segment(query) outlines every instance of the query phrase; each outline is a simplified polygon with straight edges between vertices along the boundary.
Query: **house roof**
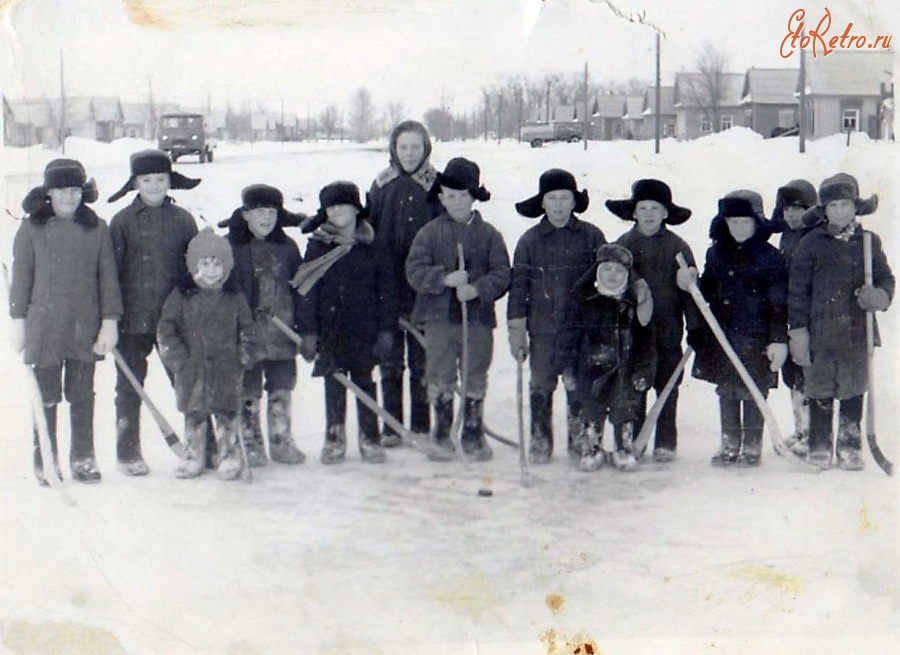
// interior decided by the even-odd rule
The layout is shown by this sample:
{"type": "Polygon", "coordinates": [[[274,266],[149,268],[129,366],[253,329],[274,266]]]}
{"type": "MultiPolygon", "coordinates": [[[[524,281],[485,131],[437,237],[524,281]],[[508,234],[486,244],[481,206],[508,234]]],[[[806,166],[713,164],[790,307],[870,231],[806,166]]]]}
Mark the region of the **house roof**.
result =
{"type": "MultiPolygon", "coordinates": [[[[810,56],[805,57],[807,93],[811,95],[870,96],[881,96],[881,83],[891,84],[893,77],[893,65],[894,53],[890,51],[863,51],[859,52],[833,51],[827,56],[814,57],[810,56]]],[[[799,79],[794,90],[799,91],[799,79]]]]}
{"type": "Polygon", "coordinates": [[[626,109],[626,97],[622,95],[600,95],[596,97],[595,106],[595,110],[593,116],[599,118],[622,118],[626,109]]]}
{"type": "MultiPolygon", "coordinates": [[[[692,107],[696,108],[707,106],[710,101],[710,88],[703,73],[676,73],[675,78],[674,107],[683,108],[692,107]]],[[[718,105],[722,107],[736,107],[740,105],[745,74],[739,73],[721,73],[721,96],[718,105]]]]}
{"type": "Polygon", "coordinates": [[[551,115],[551,119],[556,122],[565,122],[578,121],[583,119],[585,114],[585,103],[582,101],[578,101],[573,104],[559,105],[552,107],[551,115]]]}
{"type": "Polygon", "coordinates": [[[44,99],[33,99],[9,100],[4,97],[4,101],[12,116],[13,122],[24,124],[29,124],[35,127],[46,128],[44,127],[55,126],[58,120],[48,100],[44,99]]]}
{"type": "Polygon", "coordinates": [[[798,99],[795,94],[799,77],[799,69],[792,69],[751,68],[746,73],[742,93],[742,102],[758,104],[798,104],[798,99]]]}
{"type": "MultiPolygon", "coordinates": [[[[660,115],[675,115],[674,104],[674,86],[660,86],[660,115]]],[[[646,89],[643,97],[642,112],[646,116],[653,116],[655,112],[656,90],[655,86],[651,86],[646,89]]]]}
{"type": "Polygon", "coordinates": [[[644,96],[628,96],[625,100],[625,113],[623,117],[627,119],[637,119],[642,118],[643,102],[644,96]]]}

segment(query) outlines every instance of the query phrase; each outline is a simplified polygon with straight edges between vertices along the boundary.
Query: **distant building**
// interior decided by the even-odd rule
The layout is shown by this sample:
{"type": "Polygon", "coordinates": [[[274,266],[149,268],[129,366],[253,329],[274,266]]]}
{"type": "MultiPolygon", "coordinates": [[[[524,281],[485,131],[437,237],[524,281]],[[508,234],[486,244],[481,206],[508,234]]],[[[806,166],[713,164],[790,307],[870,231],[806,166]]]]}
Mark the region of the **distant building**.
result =
{"type": "Polygon", "coordinates": [[[676,116],[676,135],[679,140],[696,138],[743,125],[743,108],[741,104],[741,95],[745,75],[740,73],[720,73],[716,76],[707,76],[701,73],[675,73],[674,107],[676,116]]]}
{"type": "MultiPolygon", "coordinates": [[[[660,86],[660,124],[661,138],[674,137],[676,124],[676,115],[674,105],[674,86],[660,86]]],[[[643,119],[638,138],[645,139],[655,139],[656,86],[648,86],[643,97],[642,112],[643,119]]]]}
{"type": "Polygon", "coordinates": [[[766,137],[770,137],[799,127],[799,101],[796,93],[799,76],[799,69],[763,69],[751,68],[746,72],[742,94],[741,103],[744,108],[744,125],[766,137]]]}
{"type": "Polygon", "coordinates": [[[10,100],[4,94],[2,98],[4,129],[4,145],[18,147],[26,147],[34,145],[42,145],[49,148],[56,148],[59,143],[59,120],[50,103],[47,99],[34,99],[10,100]]]}
{"type": "Polygon", "coordinates": [[[643,96],[627,96],[625,99],[625,112],[622,118],[624,130],[624,137],[627,139],[639,139],[642,130],[643,122],[643,96]]]}
{"type": "Polygon", "coordinates": [[[849,131],[864,131],[872,138],[890,137],[883,125],[884,105],[887,97],[885,89],[892,87],[894,55],[893,51],[836,51],[825,57],[805,56],[808,137],[818,138],[849,131]]]}
{"type": "Polygon", "coordinates": [[[622,139],[626,136],[623,117],[626,112],[626,95],[598,95],[595,100],[591,129],[591,139],[607,141],[617,139],[622,139]]]}

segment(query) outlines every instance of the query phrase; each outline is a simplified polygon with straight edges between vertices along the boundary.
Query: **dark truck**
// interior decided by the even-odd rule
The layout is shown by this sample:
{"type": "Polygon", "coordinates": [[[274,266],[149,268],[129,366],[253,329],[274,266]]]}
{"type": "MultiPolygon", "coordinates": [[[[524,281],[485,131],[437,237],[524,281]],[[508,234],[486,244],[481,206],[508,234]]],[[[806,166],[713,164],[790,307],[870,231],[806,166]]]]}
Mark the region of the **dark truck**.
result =
{"type": "Polygon", "coordinates": [[[532,148],[541,147],[545,142],[556,141],[563,141],[571,143],[577,142],[582,139],[583,127],[581,123],[569,122],[564,123],[557,123],[527,124],[522,126],[521,131],[521,139],[530,144],[532,148]]]}
{"type": "Polygon", "coordinates": [[[216,138],[209,128],[208,118],[202,114],[196,113],[168,113],[161,116],[158,134],[158,148],[169,153],[174,163],[181,155],[192,154],[198,155],[200,164],[213,161],[213,151],[216,146],[216,138]]]}

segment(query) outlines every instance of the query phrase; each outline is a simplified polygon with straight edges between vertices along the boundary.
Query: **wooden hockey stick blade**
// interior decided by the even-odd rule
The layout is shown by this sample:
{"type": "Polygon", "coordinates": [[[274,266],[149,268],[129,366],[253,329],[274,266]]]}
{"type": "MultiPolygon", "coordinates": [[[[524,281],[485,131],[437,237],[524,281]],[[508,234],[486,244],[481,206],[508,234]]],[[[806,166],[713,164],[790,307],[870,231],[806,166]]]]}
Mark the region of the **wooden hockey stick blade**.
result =
{"type": "MultiPolygon", "coordinates": [[[[778,454],[783,456],[808,472],[820,473],[822,469],[792,452],[786,445],[780,432],[774,415],[768,403],[747,369],[731,345],[719,323],[695,282],[691,281],[688,291],[727,357],[734,367],[764,418],[773,446],[778,454]]],[[[680,268],[687,268],[687,263],[680,251],[676,256],[676,260],[680,268]]]]}
{"type": "Polygon", "coordinates": [[[423,333],[414,326],[411,322],[401,316],[398,322],[401,327],[412,335],[423,348],[426,346],[425,337],[423,333]]]}
{"type": "Polygon", "coordinates": [[[646,415],[643,425],[637,437],[632,444],[632,452],[643,454],[654,431],[661,412],[693,352],[693,348],[688,346],[666,384],[659,394],[650,410],[646,415]]]}
{"type": "Polygon", "coordinates": [[[151,413],[164,438],[166,443],[175,455],[182,459],[187,459],[187,453],[183,444],[171,426],[150,398],[117,348],[112,348],[111,353],[117,365],[138,395],[151,413]]]}
{"type": "Polygon", "coordinates": [[[235,421],[237,437],[241,458],[241,463],[242,467],[241,474],[241,479],[245,482],[252,483],[253,477],[246,450],[246,446],[244,441],[243,426],[241,420],[241,412],[238,410],[235,421]]]}

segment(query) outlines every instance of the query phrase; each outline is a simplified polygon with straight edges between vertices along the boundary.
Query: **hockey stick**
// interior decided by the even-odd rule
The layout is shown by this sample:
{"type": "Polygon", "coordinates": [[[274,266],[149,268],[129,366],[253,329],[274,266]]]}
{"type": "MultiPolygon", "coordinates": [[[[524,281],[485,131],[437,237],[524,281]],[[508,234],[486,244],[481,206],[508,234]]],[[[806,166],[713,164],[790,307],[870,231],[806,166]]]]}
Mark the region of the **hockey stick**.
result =
{"type": "MultiPolygon", "coordinates": [[[[866,436],[869,449],[877,465],[889,476],[893,476],[893,464],[885,456],[878,445],[875,433],[874,373],[874,312],[866,312],[866,342],[867,352],[866,365],[868,388],[866,395],[866,436]]],[[[871,232],[863,231],[864,271],[864,283],[871,286],[873,282],[872,243],[871,232]]]]}
{"type": "Polygon", "coordinates": [[[650,410],[646,415],[641,429],[637,437],[633,442],[631,450],[635,453],[643,453],[655,429],[656,424],[663,409],[682,372],[693,352],[693,348],[688,346],[666,384],[659,394],[650,410]]]}
{"type": "Polygon", "coordinates": [[[520,350],[516,358],[517,366],[516,391],[517,415],[517,421],[519,456],[520,478],[521,484],[526,487],[531,486],[531,481],[528,469],[527,459],[525,449],[525,441],[523,389],[524,384],[523,359],[523,352],[520,350]]]}
{"type": "MultiPolygon", "coordinates": [[[[453,443],[458,437],[460,452],[462,447],[462,431],[466,420],[465,410],[468,381],[468,371],[469,367],[468,354],[468,339],[469,335],[468,322],[468,301],[460,301],[461,309],[461,323],[462,337],[460,359],[460,386],[459,390],[460,402],[459,411],[451,429],[450,438],[453,443]]],[[[461,242],[457,242],[458,270],[465,271],[465,264],[463,247],[461,242]]]]}
{"type": "MultiPolygon", "coordinates": [[[[340,371],[332,372],[332,377],[345,387],[398,434],[401,438],[403,444],[429,454],[437,451],[421,442],[416,434],[407,428],[389,412],[380,406],[374,399],[340,371]]],[[[276,316],[272,316],[269,320],[286,336],[299,346],[302,341],[299,335],[280,319],[276,316]]]]}
{"type": "Polygon", "coordinates": [[[182,459],[188,459],[184,446],[171,426],[153,402],[119,351],[114,346],[111,353],[117,365],[151,413],[164,438],[166,443],[175,455],[182,459]]]}
{"type": "MultiPolygon", "coordinates": [[[[784,456],[805,470],[818,473],[821,469],[808,461],[799,457],[787,447],[779,430],[774,414],[758,386],[733,348],[693,278],[688,287],[688,291],[732,365],[733,365],[763,416],[775,449],[778,454],[784,456]]],[[[689,268],[682,253],[676,254],[676,260],[680,268],[689,268]]]]}
{"type": "MultiPolygon", "coordinates": [[[[425,338],[424,334],[405,318],[401,317],[399,320],[400,327],[411,334],[424,349],[425,346],[425,338]]],[[[483,428],[486,435],[512,448],[517,449],[518,445],[515,441],[503,436],[490,428],[483,419],[483,428]]],[[[457,394],[461,393],[458,387],[454,390],[457,394]]]]}
{"type": "Polygon", "coordinates": [[[252,483],[253,477],[248,458],[244,441],[244,437],[241,412],[240,409],[236,415],[236,431],[241,459],[242,470],[241,471],[241,479],[245,482],[252,483]]]}

